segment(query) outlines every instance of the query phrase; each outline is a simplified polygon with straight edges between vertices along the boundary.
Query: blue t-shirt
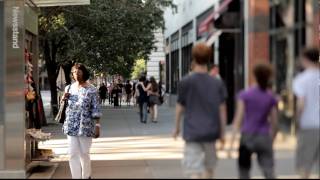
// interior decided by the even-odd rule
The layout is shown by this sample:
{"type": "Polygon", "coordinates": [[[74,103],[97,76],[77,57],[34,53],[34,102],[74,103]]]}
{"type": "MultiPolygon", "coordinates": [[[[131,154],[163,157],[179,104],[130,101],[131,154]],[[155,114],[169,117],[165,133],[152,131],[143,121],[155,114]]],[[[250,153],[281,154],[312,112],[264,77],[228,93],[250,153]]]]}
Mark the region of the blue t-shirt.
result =
{"type": "Polygon", "coordinates": [[[219,138],[220,132],[220,124],[219,107],[225,100],[227,96],[226,88],[221,80],[212,77],[205,73],[194,73],[189,75],[182,79],[178,86],[178,98],[177,102],[183,106],[185,110],[184,113],[183,136],[185,141],[202,142],[211,142],[219,138]]]}

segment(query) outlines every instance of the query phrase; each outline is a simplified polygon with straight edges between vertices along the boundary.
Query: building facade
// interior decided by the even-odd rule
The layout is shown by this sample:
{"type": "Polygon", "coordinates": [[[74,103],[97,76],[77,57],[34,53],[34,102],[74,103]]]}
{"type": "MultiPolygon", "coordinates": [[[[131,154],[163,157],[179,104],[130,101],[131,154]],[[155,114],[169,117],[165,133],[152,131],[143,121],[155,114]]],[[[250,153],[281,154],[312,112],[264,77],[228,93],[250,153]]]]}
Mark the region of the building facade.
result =
{"type": "Polygon", "coordinates": [[[188,0],[177,0],[173,2],[178,6],[177,12],[174,12],[170,9],[165,12],[166,28],[165,32],[166,44],[166,90],[170,95],[170,104],[174,104],[176,100],[178,82],[186,75],[190,72],[192,59],[191,54],[192,48],[195,43],[202,42],[206,42],[213,50],[212,58],[208,66],[210,67],[215,64],[219,66],[221,75],[228,88],[228,92],[229,96],[227,101],[229,114],[232,114],[234,110],[234,97],[235,91],[243,88],[244,74],[243,55],[243,51],[239,51],[244,44],[243,39],[243,31],[241,31],[241,25],[243,20],[240,6],[241,5],[240,1],[235,1],[203,0],[196,1],[188,0]],[[229,10],[228,18],[232,20],[230,26],[222,30],[213,28],[213,24],[210,18],[214,19],[218,19],[222,12],[228,10],[229,10]],[[234,22],[234,18],[235,16],[239,17],[238,21],[234,22]]]}
{"type": "Polygon", "coordinates": [[[157,81],[163,81],[164,75],[163,62],[164,64],[165,58],[164,39],[164,37],[163,30],[159,29],[154,34],[156,42],[155,41],[154,47],[155,45],[155,50],[152,51],[150,55],[148,60],[146,61],[146,65],[147,77],[149,78],[153,76],[157,81]]]}

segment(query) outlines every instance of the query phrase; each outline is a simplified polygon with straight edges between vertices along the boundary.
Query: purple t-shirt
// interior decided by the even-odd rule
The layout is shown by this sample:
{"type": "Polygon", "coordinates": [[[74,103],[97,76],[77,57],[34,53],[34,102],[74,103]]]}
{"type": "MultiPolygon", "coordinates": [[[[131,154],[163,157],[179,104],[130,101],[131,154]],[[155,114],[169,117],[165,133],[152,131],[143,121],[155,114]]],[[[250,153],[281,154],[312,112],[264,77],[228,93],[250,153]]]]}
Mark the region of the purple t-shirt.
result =
{"type": "Polygon", "coordinates": [[[238,99],[243,100],[245,107],[244,117],[242,126],[241,131],[242,133],[259,134],[269,134],[270,132],[270,124],[268,121],[268,117],[271,110],[277,103],[276,99],[271,92],[267,91],[264,91],[257,87],[253,87],[249,89],[241,92],[240,92],[238,96],[238,99]]]}

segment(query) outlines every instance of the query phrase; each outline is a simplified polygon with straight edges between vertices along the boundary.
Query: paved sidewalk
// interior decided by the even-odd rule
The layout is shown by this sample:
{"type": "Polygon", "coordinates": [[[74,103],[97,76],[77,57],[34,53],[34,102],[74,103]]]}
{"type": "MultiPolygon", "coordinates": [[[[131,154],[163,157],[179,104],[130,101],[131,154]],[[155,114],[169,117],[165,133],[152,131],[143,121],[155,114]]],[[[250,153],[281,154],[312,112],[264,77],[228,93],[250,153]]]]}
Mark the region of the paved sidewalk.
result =
{"type": "MultiPolygon", "coordinates": [[[[109,107],[103,107],[102,130],[102,138],[94,139],[91,151],[93,178],[184,178],[181,165],[183,142],[181,139],[175,141],[171,138],[171,134],[174,124],[174,109],[162,105],[159,109],[159,122],[143,124],[139,123],[139,117],[137,112],[137,108],[129,107],[124,107],[117,109],[109,107]]],[[[46,132],[52,132],[54,137],[50,140],[39,144],[39,148],[49,148],[53,150],[57,156],[52,162],[59,162],[59,166],[51,178],[71,178],[68,162],[66,137],[61,132],[61,125],[54,124],[50,124],[42,129],[46,132]]],[[[294,156],[295,142],[294,138],[279,137],[275,145],[276,151],[276,173],[279,178],[297,178],[294,171],[294,156]]],[[[216,171],[216,178],[237,178],[236,157],[236,151],[234,151],[233,158],[226,158],[226,151],[218,151],[218,155],[220,159],[216,171]]],[[[253,162],[252,177],[257,178],[262,178],[261,174],[256,162],[253,162]]],[[[228,147],[228,142],[230,136],[228,133],[226,146],[228,147]]]]}

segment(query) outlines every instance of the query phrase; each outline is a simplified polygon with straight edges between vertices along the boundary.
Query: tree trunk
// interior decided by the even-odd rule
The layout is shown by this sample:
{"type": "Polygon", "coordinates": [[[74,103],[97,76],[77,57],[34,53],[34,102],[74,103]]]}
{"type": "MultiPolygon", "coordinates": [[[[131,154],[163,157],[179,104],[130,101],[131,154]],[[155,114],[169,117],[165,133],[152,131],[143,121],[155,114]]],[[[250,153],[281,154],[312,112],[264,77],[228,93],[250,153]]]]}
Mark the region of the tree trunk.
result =
{"type": "Polygon", "coordinates": [[[71,71],[73,64],[71,61],[66,62],[68,63],[64,63],[64,65],[62,66],[65,73],[66,84],[71,84],[72,81],[71,76],[71,71]]]}
{"type": "Polygon", "coordinates": [[[52,55],[57,52],[54,52],[52,47],[51,49],[48,40],[45,40],[44,49],[44,57],[46,65],[47,72],[48,74],[48,78],[50,86],[51,96],[51,105],[53,116],[57,116],[56,115],[58,111],[57,88],[56,81],[57,75],[56,70],[57,72],[57,64],[54,59],[55,55],[52,55]]]}

